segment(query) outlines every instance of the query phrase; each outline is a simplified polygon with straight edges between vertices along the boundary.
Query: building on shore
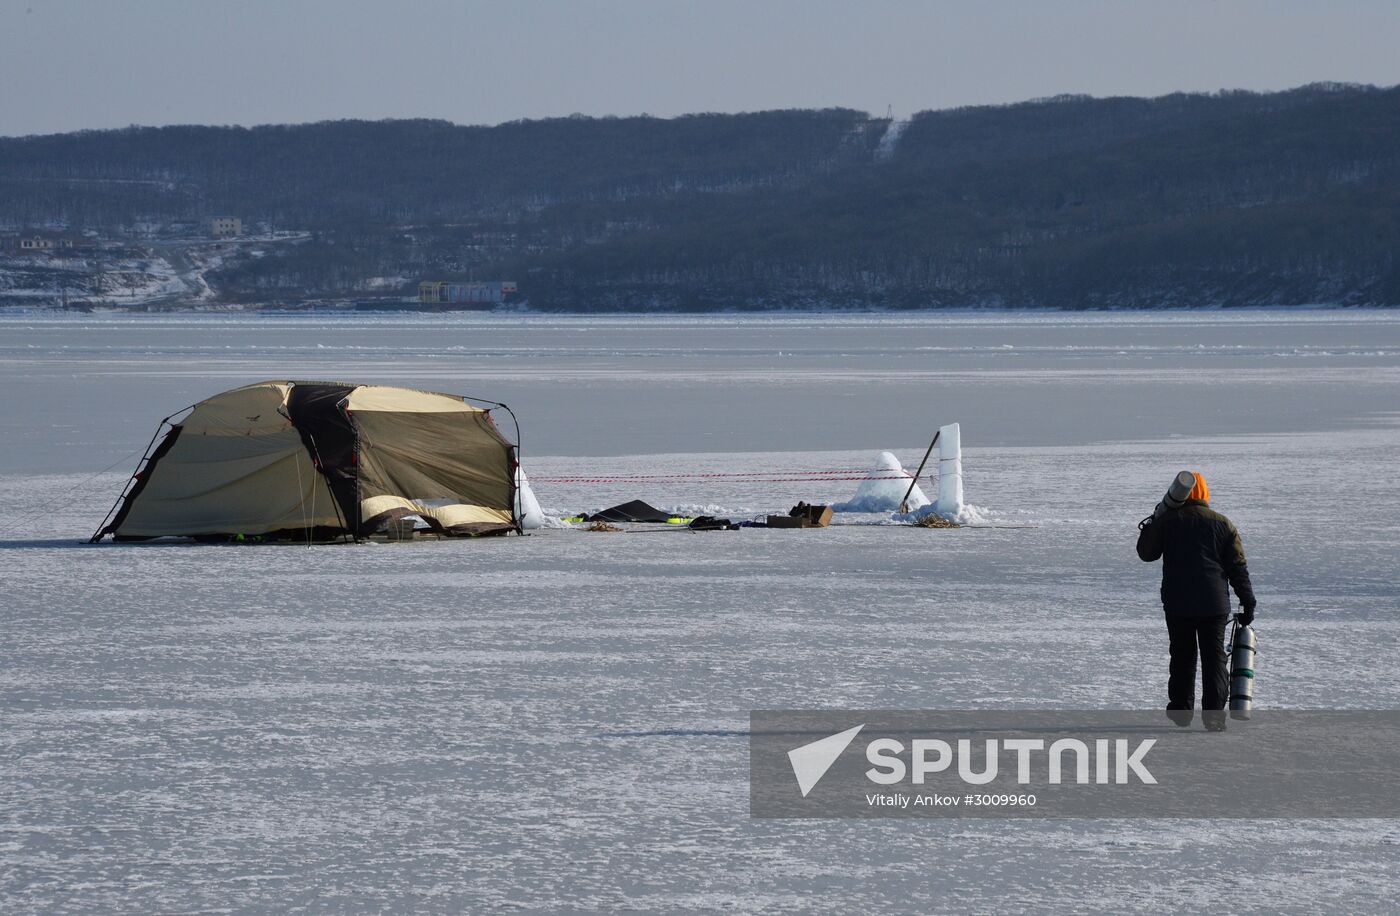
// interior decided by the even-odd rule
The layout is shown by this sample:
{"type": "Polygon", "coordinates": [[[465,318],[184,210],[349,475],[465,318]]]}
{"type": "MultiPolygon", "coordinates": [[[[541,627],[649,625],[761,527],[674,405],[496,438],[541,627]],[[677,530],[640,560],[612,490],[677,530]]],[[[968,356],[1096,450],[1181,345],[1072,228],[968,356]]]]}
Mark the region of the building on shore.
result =
{"type": "Polygon", "coordinates": [[[0,246],[5,250],[20,254],[37,254],[61,252],[80,246],[84,247],[87,240],[67,233],[44,230],[26,230],[18,233],[7,233],[0,240],[0,246]]]}
{"type": "Polygon", "coordinates": [[[419,303],[424,305],[450,306],[455,305],[470,306],[474,305],[487,306],[506,302],[508,298],[517,292],[517,284],[513,281],[467,282],[425,281],[419,283],[419,303]]]}
{"type": "Polygon", "coordinates": [[[209,218],[206,222],[209,233],[212,237],[221,239],[238,237],[242,235],[242,225],[240,217],[216,216],[209,218]]]}

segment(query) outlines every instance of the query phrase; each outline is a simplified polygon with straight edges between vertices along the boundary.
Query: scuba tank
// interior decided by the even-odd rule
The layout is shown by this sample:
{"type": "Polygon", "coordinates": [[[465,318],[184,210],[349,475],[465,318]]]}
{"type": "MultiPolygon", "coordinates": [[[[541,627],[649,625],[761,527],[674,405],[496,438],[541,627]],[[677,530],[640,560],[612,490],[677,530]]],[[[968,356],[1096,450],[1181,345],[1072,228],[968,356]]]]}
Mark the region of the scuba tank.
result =
{"type": "Polygon", "coordinates": [[[1231,636],[1231,655],[1230,670],[1231,686],[1229,702],[1230,717],[1239,720],[1248,720],[1252,717],[1255,658],[1257,647],[1256,635],[1250,626],[1240,623],[1237,618],[1231,636]]]}
{"type": "Polygon", "coordinates": [[[1191,471],[1181,471],[1174,479],[1163,499],[1155,507],[1152,515],[1142,520],[1139,524],[1140,531],[1167,511],[1181,508],[1185,503],[1196,483],[1196,477],[1191,471]]]}

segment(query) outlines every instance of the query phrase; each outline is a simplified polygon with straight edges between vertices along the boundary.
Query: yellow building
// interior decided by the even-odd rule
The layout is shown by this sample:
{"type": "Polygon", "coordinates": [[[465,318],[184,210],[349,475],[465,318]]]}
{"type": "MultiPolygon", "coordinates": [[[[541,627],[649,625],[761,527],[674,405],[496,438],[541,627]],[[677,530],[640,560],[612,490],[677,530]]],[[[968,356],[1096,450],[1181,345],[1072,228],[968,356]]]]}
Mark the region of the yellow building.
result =
{"type": "Polygon", "coordinates": [[[242,228],[241,219],[234,217],[222,216],[218,217],[211,217],[208,221],[209,233],[216,238],[234,238],[242,235],[242,228]]]}

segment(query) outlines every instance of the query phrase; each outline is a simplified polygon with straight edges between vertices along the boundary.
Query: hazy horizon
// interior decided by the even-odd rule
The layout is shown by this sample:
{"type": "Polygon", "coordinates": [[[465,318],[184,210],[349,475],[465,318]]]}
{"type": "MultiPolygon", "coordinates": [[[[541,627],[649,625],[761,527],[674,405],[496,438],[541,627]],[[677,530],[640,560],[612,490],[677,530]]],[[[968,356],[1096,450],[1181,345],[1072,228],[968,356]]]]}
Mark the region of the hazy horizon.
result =
{"type": "Polygon", "coordinates": [[[1400,18],[1389,3],[1360,2],[1338,13],[1302,2],[1190,2],[1173,6],[1077,0],[1051,5],[1022,3],[988,5],[872,3],[858,8],[829,0],[658,4],[629,0],[576,4],[539,0],[505,5],[424,0],[402,3],[255,0],[235,6],[157,1],[117,4],[75,0],[0,0],[0,137],[177,124],[257,126],[348,119],[431,118],[469,126],[566,116],[623,117],[835,107],[906,117],[918,111],[1013,103],[1061,95],[1157,97],[1175,92],[1280,91],[1316,82],[1400,85],[1400,18]]]}
{"type": "MultiPolygon", "coordinates": [[[[114,127],[82,128],[45,134],[21,135],[0,134],[0,139],[19,139],[25,136],[56,136],[64,134],[135,128],[190,127],[234,128],[287,127],[339,121],[387,122],[405,120],[443,121],[457,127],[493,128],[513,123],[578,118],[599,120],[645,118],[665,120],[704,115],[743,115],[785,110],[818,110],[850,107],[833,105],[815,105],[798,108],[721,111],[687,111],[664,115],[641,112],[634,113],[545,115],[538,118],[516,118],[489,123],[456,121],[446,118],[427,116],[389,116],[378,118],[351,116],[303,121],[274,121],[249,123],[175,122],[167,124],[144,124],[136,123],[114,127]]],[[[1114,98],[1132,98],[1153,99],[1176,94],[1206,95],[1235,91],[1249,91],[1264,94],[1282,93],[1303,89],[1310,85],[1331,84],[1380,91],[1400,88],[1400,84],[1386,85],[1348,83],[1320,80],[1311,84],[1283,87],[1276,90],[1241,90],[1237,87],[1223,87],[1219,90],[1178,90],[1154,96],[1072,94],[1099,99],[1114,98]]],[[[999,102],[921,110],[895,115],[902,118],[933,111],[948,111],[966,107],[1001,107],[1055,100],[1054,95],[999,102]]],[[[854,109],[878,118],[885,113],[861,109],[854,109]]]]}

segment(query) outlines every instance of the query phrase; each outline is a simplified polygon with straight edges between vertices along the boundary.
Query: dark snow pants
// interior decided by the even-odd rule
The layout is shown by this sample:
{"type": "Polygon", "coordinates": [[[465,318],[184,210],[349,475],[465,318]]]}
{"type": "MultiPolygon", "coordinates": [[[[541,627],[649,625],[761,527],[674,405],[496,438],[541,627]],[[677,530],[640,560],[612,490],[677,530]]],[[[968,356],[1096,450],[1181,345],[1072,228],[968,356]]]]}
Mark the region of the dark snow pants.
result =
{"type": "Polygon", "coordinates": [[[1201,661],[1202,675],[1202,710],[1222,710],[1228,698],[1228,659],[1223,642],[1229,617],[1178,617],[1169,615],[1166,619],[1170,641],[1170,662],[1168,688],[1168,710],[1191,710],[1194,705],[1194,690],[1198,654],[1201,661]]]}

